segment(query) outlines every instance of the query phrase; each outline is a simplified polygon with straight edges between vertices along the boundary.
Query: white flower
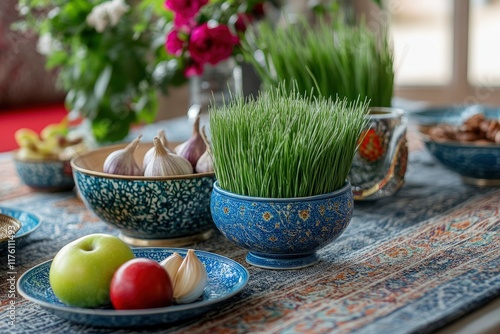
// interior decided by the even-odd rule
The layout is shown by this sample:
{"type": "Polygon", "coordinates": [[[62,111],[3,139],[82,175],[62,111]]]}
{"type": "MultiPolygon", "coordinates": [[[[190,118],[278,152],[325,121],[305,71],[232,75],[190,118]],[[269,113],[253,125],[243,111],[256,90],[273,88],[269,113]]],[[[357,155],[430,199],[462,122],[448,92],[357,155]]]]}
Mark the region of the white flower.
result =
{"type": "Polygon", "coordinates": [[[49,55],[53,52],[61,49],[61,43],[53,38],[51,34],[49,33],[45,33],[38,38],[36,49],[40,54],[45,55],[49,55]]]}
{"type": "Polygon", "coordinates": [[[87,17],[86,21],[88,25],[93,27],[99,32],[103,32],[108,25],[115,26],[117,25],[121,17],[128,11],[130,7],[122,0],[110,0],[102,3],[94,7],[87,17]]]}

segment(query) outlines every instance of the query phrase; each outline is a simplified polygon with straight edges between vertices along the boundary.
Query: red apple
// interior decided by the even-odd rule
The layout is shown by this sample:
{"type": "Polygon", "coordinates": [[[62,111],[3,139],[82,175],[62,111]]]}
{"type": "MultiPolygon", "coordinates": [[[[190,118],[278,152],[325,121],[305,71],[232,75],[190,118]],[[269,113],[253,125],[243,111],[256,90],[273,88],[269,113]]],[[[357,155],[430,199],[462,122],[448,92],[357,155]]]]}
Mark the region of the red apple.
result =
{"type": "Polygon", "coordinates": [[[169,306],[173,301],[173,286],[169,276],[165,269],[158,263],[154,260],[142,258],[137,258],[124,263],[115,273],[111,281],[110,290],[110,297],[113,307],[118,310],[155,308],[169,306]]]}

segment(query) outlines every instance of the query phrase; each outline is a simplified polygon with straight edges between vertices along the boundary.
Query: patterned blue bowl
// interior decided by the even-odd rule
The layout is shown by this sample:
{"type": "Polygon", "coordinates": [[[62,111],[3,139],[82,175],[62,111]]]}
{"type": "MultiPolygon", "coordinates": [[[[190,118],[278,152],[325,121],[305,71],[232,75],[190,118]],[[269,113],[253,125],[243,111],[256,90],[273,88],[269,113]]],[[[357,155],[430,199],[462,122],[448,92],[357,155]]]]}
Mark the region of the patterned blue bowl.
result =
{"type": "Polygon", "coordinates": [[[500,145],[487,145],[468,144],[451,142],[440,142],[431,140],[427,138],[423,140],[429,152],[442,164],[451,170],[460,174],[462,178],[466,183],[478,185],[500,185],[500,145]]]}
{"type": "Polygon", "coordinates": [[[14,154],[14,161],[16,170],[23,183],[32,188],[37,190],[53,192],[60,191],[67,191],[73,189],[75,185],[69,160],[59,160],[55,159],[45,160],[27,160],[18,158],[15,152],[14,154]]]}
{"type": "Polygon", "coordinates": [[[488,108],[480,106],[464,106],[462,107],[438,108],[431,108],[414,113],[411,118],[418,124],[424,142],[427,149],[442,165],[459,174],[466,183],[484,186],[500,185],[500,145],[496,144],[478,144],[447,140],[445,141],[437,141],[433,140],[426,134],[430,126],[444,123],[454,125],[460,125],[466,119],[475,113],[480,112],[484,114],[486,118],[496,119],[500,119],[500,109],[488,108]]]}
{"type": "Polygon", "coordinates": [[[246,261],[255,266],[270,269],[296,269],[312,265],[319,260],[316,251],[339,237],[347,227],[351,219],[353,210],[353,197],[351,186],[347,181],[343,188],[331,193],[309,197],[280,199],[243,196],[232,193],[220,188],[216,181],[211,197],[210,207],[214,223],[226,238],[238,245],[250,251],[247,255],[246,261]]]}
{"type": "MultiPolygon", "coordinates": [[[[112,152],[125,146],[124,144],[101,148],[73,158],[71,162],[75,181],[80,196],[88,208],[92,211],[104,222],[120,230],[120,237],[129,244],[136,246],[167,246],[171,247],[184,246],[209,238],[212,234],[214,225],[210,213],[210,195],[215,177],[213,173],[205,173],[166,177],[150,177],[113,175],[102,172],[102,167],[105,159],[112,152]]],[[[136,160],[141,161],[145,153],[153,144],[140,144],[136,152],[136,160]]]]}

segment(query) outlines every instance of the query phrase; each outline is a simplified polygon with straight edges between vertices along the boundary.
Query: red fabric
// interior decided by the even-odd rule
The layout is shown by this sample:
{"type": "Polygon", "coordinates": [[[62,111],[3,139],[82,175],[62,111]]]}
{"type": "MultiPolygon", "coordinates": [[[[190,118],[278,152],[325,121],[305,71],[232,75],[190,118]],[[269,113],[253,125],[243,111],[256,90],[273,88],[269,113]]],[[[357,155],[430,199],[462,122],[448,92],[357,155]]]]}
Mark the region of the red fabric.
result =
{"type": "Polygon", "coordinates": [[[17,130],[21,128],[28,128],[33,130],[39,132],[48,124],[60,122],[67,114],[67,110],[62,103],[56,104],[42,106],[26,107],[8,110],[4,110],[0,111],[0,152],[6,152],[18,148],[14,135],[17,130]]]}

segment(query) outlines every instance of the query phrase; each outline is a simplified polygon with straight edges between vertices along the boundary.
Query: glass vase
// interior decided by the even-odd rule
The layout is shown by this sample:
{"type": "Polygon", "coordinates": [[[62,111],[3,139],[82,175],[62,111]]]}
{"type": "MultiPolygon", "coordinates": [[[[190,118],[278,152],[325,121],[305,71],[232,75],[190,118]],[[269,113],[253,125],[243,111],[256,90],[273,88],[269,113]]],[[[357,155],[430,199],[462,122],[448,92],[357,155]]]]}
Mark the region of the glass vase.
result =
{"type": "Polygon", "coordinates": [[[190,107],[187,114],[190,121],[194,122],[197,116],[204,117],[208,116],[208,110],[211,105],[218,106],[222,105],[224,101],[228,101],[233,96],[241,95],[242,89],[242,80],[241,69],[233,58],[222,61],[215,65],[205,64],[204,71],[200,76],[194,76],[189,79],[189,91],[190,107]]]}

